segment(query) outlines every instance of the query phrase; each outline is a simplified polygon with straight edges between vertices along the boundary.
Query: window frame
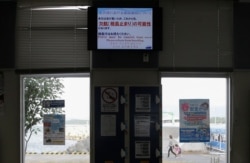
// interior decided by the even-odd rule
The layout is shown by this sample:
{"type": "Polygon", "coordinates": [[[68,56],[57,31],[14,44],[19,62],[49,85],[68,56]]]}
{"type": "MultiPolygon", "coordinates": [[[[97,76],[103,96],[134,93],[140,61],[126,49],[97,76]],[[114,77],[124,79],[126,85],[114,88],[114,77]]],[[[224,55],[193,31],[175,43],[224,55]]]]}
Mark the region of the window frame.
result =
{"type": "Polygon", "coordinates": [[[159,79],[160,83],[162,78],[205,78],[225,78],[226,80],[226,119],[227,123],[226,124],[227,135],[227,140],[226,159],[226,163],[230,163],[231,149],[230,151],[231,147],[232,138],[231,131],[233,130],[232,126],[233,126],[231,119],[233,119],[232,102],[232,90],[231,86],[232,80],[231,73],[223,72],[217,72],[219,73],[211,72],[160,72],[159,79]]]}
{"type": "MultiPolygon", "coordinates": [[[[25,101],[24,83],[23,81],[25,77],[55,77],[59,78],[76,77],[80,77],[85,78],[83,77],[88,77],[90,81],[89,90],[91,87],[91,82],[90,73],[63,73],[61,74],[26,74],[20,75],[20,159],[21,163],[25,163],[25,148],[24,150],[25,144],[24,145],[25,141],[24,142],[25,135],[24,127],[25,113],[25,104],[24,99],[25,101]]],[[[91,121],[91,110],[89,107],[90,111],[90,123],[91,121]]],[[[91,136],[91,123],[90,125],[90,138],[91,136]]],[[[90,97],[90,102],[91,100],[91,95],[89,95],[90,97]]],[[[91,102],[90,105],[91,107],[91,102]]]]}

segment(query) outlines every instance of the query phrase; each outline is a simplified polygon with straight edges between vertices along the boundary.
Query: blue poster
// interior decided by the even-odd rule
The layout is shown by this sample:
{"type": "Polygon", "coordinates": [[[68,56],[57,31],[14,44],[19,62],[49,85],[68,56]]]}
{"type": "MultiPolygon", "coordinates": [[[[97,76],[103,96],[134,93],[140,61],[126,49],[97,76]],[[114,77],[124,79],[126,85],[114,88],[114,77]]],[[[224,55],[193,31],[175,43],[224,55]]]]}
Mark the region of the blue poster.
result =
{"type": "Polygon", "coordinates": [[[179,100],[180,118],[180,142],[209,142],[210,140],[210,126],[209,105],[209,99],[181,99],[179,100]]]}
{"type": "Polygon", "coordinates": [[[44,115],[43,126],[44,124],[44,145],[65,145],[65,115],[63,114],[48,114],[44,115]]]}

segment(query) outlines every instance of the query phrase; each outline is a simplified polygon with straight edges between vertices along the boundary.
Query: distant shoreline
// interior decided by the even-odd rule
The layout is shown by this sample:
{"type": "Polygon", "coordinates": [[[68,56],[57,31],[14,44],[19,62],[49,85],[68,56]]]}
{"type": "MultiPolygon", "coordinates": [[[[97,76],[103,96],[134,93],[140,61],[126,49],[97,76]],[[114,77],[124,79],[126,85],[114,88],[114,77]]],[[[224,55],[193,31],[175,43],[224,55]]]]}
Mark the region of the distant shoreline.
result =
{"type": "Polygon", "coordinates": [[[89,134],[90,128],[89,124],[66,124],[65,129],[65,145],[43,145],[43,125],[39,124],[41,125],[34,126],[37,127],[41,130],[35,135],[36,134],[32,135],[32,136],[28,144],[27,153],[39,153],[54,152],[59,153],[66,152],[68,148],[69,148],[75,145],[80,141],[83,141],[89,137],[89,134]]]}

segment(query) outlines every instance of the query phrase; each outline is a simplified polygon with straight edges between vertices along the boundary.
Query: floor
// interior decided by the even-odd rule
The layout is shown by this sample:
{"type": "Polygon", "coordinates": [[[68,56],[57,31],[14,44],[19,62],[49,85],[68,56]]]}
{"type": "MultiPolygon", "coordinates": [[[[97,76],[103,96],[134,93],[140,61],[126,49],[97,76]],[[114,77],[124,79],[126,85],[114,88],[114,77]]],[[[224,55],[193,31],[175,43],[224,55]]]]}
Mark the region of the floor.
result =
{"type": "MultiPolygon", "coordinates": [[[[45,154],[27,154],[25,159],[25,163],[89,163],[90,158],[88,154],[70,154],[72,155],[66,154],[49,154],[51,155],[45,154]]],[[[176,158],[172,155],[168,158],[166,153],[164,153],[163,156],[162,163],[226,163],[226,158],[224,154],[220,153],[208,153],[204,154],[200,153],[185,153],[180,156],[176,158]]]]}

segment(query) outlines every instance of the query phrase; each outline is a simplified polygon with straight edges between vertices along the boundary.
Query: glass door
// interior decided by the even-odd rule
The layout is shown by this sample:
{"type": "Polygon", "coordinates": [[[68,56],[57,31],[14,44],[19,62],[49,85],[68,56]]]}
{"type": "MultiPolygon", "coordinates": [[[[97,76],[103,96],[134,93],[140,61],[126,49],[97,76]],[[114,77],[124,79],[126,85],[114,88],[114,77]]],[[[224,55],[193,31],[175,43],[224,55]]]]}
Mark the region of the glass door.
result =
{"type": "Polygon", "coordinates": [[[191,163],[228,163],[229,133],[229,126],[228,128],[229,120],[229,85],[228,78],[224,77],[162,77],[161,81],[162,85],[162,93],[163,107],[162,111],[163,141],[162,147],[163,153],[163,163],[168,162],[177,162],[179,161],[191,163]],[[197,105],[202,102],[202,103],[206,103],[206,107],[201,107],[197,105]],[[206,112],[204,108],[209,109],[206,112]]]}
{"type": "Polygon", "coordinates": [[[70,75],[25,75],[21,77],[22,91],[21,89],[22,97],[22,103],[21,134],[22,159],[23,163],[48,162],[52,163],[73,162],[84,162],[88,163],[90,159],[89,153],[90,149],[90,79],[88,74],[74,74],[70,75]]]}

